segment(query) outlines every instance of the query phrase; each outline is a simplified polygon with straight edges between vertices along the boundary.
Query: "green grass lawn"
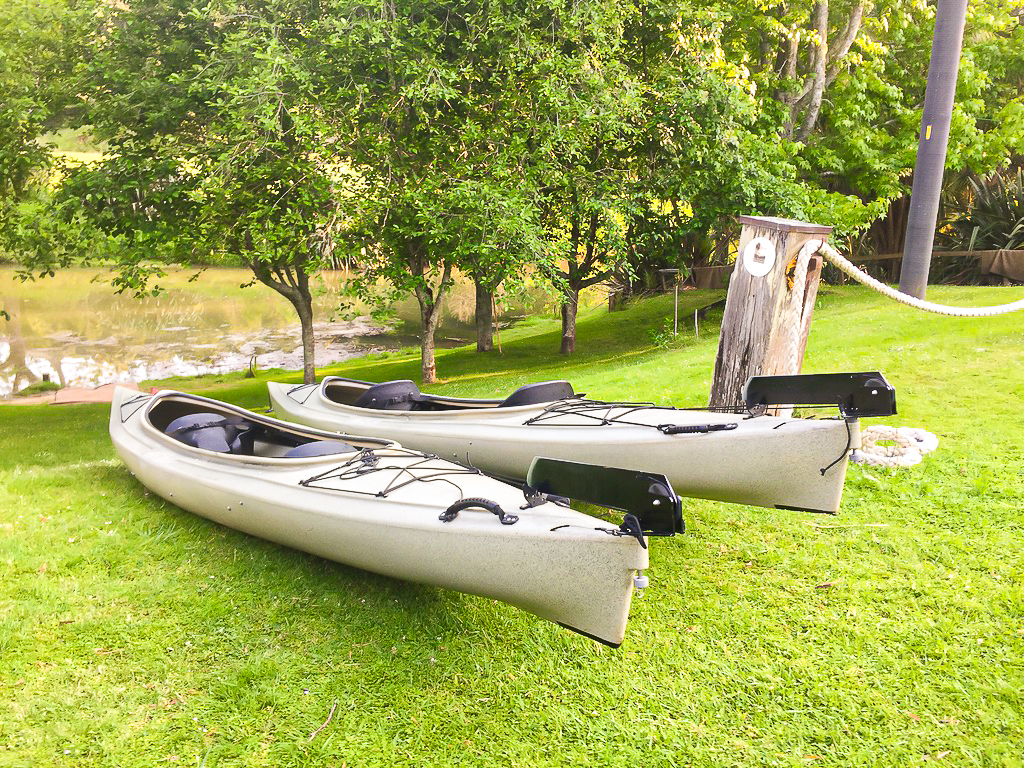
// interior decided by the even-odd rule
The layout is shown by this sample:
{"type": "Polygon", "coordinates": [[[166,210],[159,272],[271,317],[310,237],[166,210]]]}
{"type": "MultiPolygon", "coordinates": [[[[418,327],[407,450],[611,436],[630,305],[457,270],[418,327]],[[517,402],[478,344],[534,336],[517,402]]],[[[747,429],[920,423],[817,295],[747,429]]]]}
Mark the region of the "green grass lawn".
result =
{"type": "MultiPolygon", "coordinates": [[[[909,310],[858,288],[827,288],[820,293],[804,371],[882,370],[896,389],[901,413],[883,423],[922,427],[939,435],[940,447],[916,468],[897,470],[850,468],[841,514],[831,517],[685,500],[686,535],[651,542],[651,588],[634,606],[624,646],[613,651],[503,604],[380,577],[247,537],[188,514],[148,494],[117,461],[106,433],[107,410],[98,406],[0,407],[0,766],[290,766],[592,765],[597,766],[899,765],[1016,766],[1024,763],[1024,437],[1024,328],[1020,314],[990,319],[954,320],[909,310]]],[[[657,298],[612,315],[594,308],[580,319],[578,355],[558,357],[555,321],[538,318],[501,334],[501,355],[455,350],[439,354],[440,392],[463,395],[499,394],[530,380],[565,377],[592,396],[700,404],[706,399],[717,340],[714,310],[693,334],[693,310],[718,296],[683,293],[683,335],[666,347],[651,343],[671,314],[671,297],[657,298]]],[[[297,380],[296,375],[264,371],[256,380],[234,375],[174,383],[249,407],[266,405],[265,378],[297,380]]],[[[351,362],[322,371],[369,379],[416,378],[418,359],[410,353],[351,362]]],[[[975,305],[1008,302],[1006,289],[933,288],[930,300],[975,305]]]]}

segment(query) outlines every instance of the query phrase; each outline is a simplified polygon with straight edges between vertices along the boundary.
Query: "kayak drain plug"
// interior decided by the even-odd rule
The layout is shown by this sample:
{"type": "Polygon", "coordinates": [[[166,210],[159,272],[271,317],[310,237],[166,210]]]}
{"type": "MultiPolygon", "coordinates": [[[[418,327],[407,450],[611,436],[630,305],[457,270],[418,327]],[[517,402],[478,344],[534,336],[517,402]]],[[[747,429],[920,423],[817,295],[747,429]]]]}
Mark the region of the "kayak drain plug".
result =
{"type": "Polygon", "coordinates": [[[633,579],[634,586],[637,591],[637,597],[643,597],[644,591],[649,585],[649,580],[643,571],[638,571],[636,576],[633,579]]]}

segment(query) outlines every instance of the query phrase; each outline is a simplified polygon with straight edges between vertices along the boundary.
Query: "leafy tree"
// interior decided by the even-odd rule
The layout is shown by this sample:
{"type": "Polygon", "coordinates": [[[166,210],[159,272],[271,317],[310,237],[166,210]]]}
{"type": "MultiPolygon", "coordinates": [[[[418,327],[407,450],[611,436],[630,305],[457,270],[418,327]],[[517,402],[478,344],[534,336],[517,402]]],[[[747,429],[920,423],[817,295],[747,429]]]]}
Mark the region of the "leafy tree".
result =
{"type": "Polygon", "coordinates": [[[525,264],[550,262],[554,255],[545,244],[536,202],[538,179],[547,177],[558,115],[553,105],[559,98],[575,99],[558,85],[558,61],[549,39],[565,15],[562,2],[513,0],[490,3],[399,0],[378,13],[356,4],[334,8],[335,31],[327,56],[339,72],[337,109],[348,121],[344,150],[359,180],[352,221],[364,295],[381,279],[398,292],[413,292],[420,303],[423,382],[435,380],[434,337],[444,297],[458,269],[491,289],[502,279],[522,273],[525,264]]]}
{"type": "Polygon", "coordinates": [[[48,150],[38,139],[55,110],[63,101],[54,85],[55,79],[50,74],[55,71],[61,48],[60,32],[65,8],[61,0],[41,0],[37,2],[7,2],[0,5],[0,250],[19,251],[26,221],[32,214],[23,208],[39,198],[45,186],[52,159],[48,150]]]}
{"type": "MultiPolygon", "coordinates": [[[[759,98],[759,81],[748,65],[746,46],[736,49],[736,10],[728,5],[683,4],[648,0],[624,17],[622,59],[640,99],[618,151],[617,161],[629,170],[617,191],[630,201],[623,207],[627,263],[640,281],[649,281],[657,267],[674,266],[685,269],[712,254],[724,259],[735,236],[734,217],[743,213],[817,218],[827,211],[831,222],[837,218],[845,225],[864,218],[863,204],[800,177],[798,144],[780,135],[785,131],[786,113],[774,99],[767,109],[759,98]]],[[[743,20],[758,30],[764,18],[743,20]]]]}
{"type": "MultiPolygon", "coordinates": [[[[762,14],[747,0],[737,0],[725,5],[734,15],[723,45],[729,60],[749,70],[763,120],[776,122],[776,133],[783,143],[791,141],[798,177],[817,189],[855,196],[835,209],[836,197],[822,212],[841,215],[840,229],[856,230],[884,211],[887,204],[908,192],[915,159],[934,25],[934,4],[891,0],[822,0],[818,2],[776,2],[762,14]]],[[[1024,138],[1021,95],[1024,33],[1015,10],[1002,0],[979,0],[970,4],[947,165],[986,173],[1019,148],[1024,138]]]]}
{"type": "Polygon", "coordinates": [[[634,203],[628,147],[640,117],[641,89],[623,59],[622,16],[630,12],[629,5],[613,1],[569,6],[553,11],[549,47],[545,54],[544,79],[531,84],[537,109],[535,124],[541,126],[532,149],[540,197],[540,209],[546,237],[557,265],[544,270],[562,294],[560,352],[570,354],[575,350],[577,313],[581,290],[606,280],[618,269],[628,268],[625,234],[634,203]]]}
{"type": "Polygon", "coordinates": [[[103,162],[70,173],[63,190],[68,199],[79,199],[95,223],[125,241],[117,286],[139,293],[148,291],[161,263],[188,258],[206,260],[224,254],[249,266],[255,278],[285,297],[295,309],[301,323],[305,381],[314,381],[313,313],[309,277],[332,251],[343,173],[326,145],[334,135],[311,85],[309,35],[319,17],[314,3],[283,1],[212,0],[198,4],[184,0],[137,0],[119,4],[96,2],[80,17],[93,28],[79,82],[86,102],[82,117],[108,145],[103,162]]]}

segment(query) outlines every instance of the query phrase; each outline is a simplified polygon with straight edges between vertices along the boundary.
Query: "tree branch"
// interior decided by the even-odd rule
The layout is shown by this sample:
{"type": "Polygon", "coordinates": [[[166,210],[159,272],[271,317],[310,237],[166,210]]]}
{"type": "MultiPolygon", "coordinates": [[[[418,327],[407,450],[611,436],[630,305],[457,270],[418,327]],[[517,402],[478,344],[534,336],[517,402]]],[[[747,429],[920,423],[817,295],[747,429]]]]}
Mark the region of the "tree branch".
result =
{"type": "Polygon", "coordinates": [[[824,92],[828,58],[828,27],[829,5],[828,0],[819,0],[815,5],[812,18],[817,36],[813,53],[812,60],[814,69],[808,104],[800,127],[794,137],[797,141],[805,141],[813,129],[819,114],[824,92]]]}
{"type": "Polygon", "coordinates": [[[434,324],[440,314],[444,296],[447,289],[451,282],[452,270],[452,263],[450,259],[445,259],[443,275],[435,293],[432,305],[430,309],[430,323],[434,324]]]}
{"type": "Polygon", "coordinates": [[[613,270],[607,269],[581,281],[579,288],[581,290],[604,281],[613,275],[613,270]]]}
{"type": "Polygon", "coordinates": [[[863,13],[865,4],[864,0],[859,0],[852,9],[845,28],[840,36],[838,45],[828,55],[828,66],[825,81],[826,86],[831,85],[838,75],[842,68],[843,60],[849,52],[858,35],[861,26],[863,13]]]}

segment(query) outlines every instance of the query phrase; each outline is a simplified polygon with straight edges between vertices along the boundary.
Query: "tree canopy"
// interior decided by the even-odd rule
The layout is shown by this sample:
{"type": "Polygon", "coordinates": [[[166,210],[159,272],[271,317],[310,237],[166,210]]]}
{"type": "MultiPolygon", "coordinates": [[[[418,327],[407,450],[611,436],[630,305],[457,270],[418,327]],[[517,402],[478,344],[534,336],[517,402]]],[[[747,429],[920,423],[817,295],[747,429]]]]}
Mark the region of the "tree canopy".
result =
{"type": "MultiPolygon", "coordinates": [[[[726,251],[736,214],[778,215],[831,224],[840,235],[861,231],[909,191],[935,8],[923,0],[719,0],[713,3],[611,0],[394,0],[374,6],[351,0],[46,0],[5,4],[0,12],[0,243],[40,275],[104,244],[120,271],[117,287],[143,293],[167,261],[243,263],[293,305],[302,324],[307,379],[314,377],[310,275],[342,260],[354,269],[355,290],[365,296],[415,294],[421,309],[424,382],[437,376],[432,343],[446,292],[458,273],[474,279],[482,302],[501,284],[529,273],[547,277],[562,297],[562,351],[572,352],[579,291],[614,274],[629,276],[658,265],[683,267],[726,251]],[[81,125],[105,143],[101,163],[59,167],[38,138],[48,129],[81,125]]],[[[1024,152],[1024,32],[1019,11],[998,0],[971,3],[948,164],[983,174],[1024,152]]]]}

